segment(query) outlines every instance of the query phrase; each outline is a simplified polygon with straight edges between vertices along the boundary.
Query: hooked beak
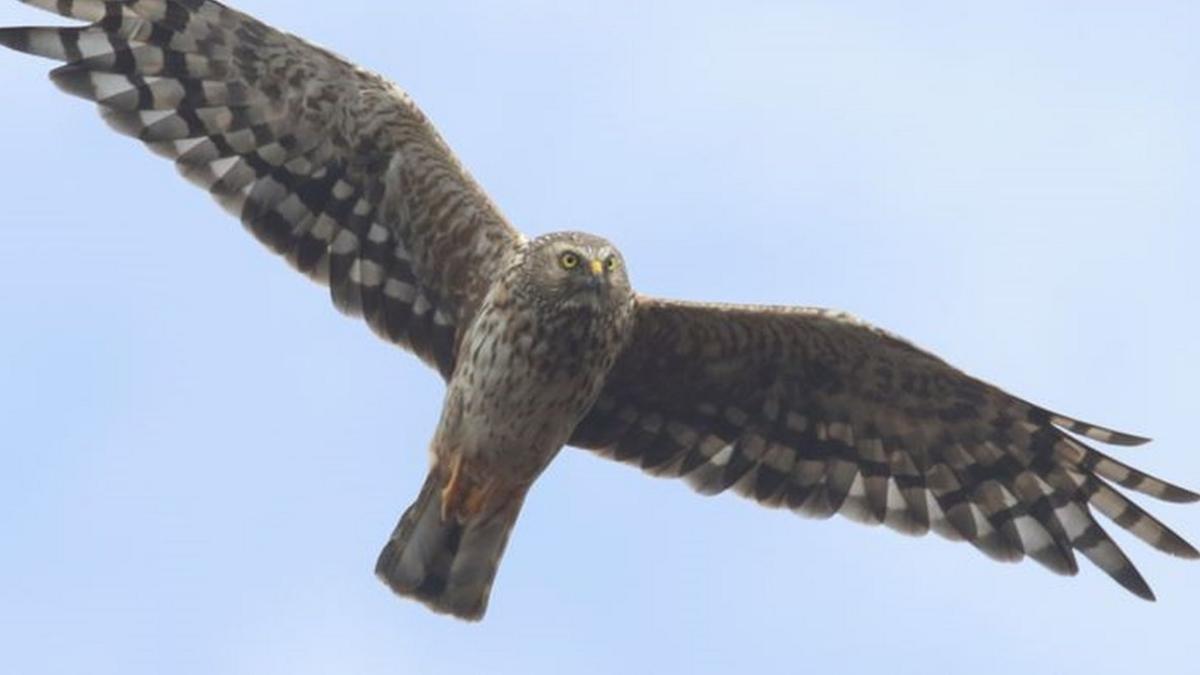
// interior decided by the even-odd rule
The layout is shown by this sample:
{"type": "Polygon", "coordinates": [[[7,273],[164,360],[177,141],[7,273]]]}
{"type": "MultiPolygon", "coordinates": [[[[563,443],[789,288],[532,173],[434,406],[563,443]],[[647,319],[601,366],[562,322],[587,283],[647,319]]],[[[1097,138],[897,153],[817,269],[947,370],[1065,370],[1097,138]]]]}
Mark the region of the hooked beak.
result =
{"type": "Polygon", "coordinates": [[[607,285],[607,278],[604,273],[604,268],[601,261],[592,260],[588,262],[588,270],[591,274],[582,275],[579,279],[581,286],[591,292],[598,292],[603,290],[607,285]]]}

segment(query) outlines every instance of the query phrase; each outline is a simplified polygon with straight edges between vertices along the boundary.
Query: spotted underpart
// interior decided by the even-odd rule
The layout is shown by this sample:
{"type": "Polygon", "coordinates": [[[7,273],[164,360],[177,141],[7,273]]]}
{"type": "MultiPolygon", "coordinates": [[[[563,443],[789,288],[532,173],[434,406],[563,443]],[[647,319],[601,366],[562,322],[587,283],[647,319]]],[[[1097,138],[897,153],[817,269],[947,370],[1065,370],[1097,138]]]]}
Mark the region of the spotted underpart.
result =
{"type": "Polygon", "coordinates": [[[924,351],[842,314],[821,310],[697,305],[641,299],[634,341],[618,362],[591,413],[576,430],[572,443],[638,466],[655,475],[683,477],[700,493],[715,494],[730,489],[761,502],[822,519],[836,514],[918,535],[931,529],[951,539],[966,540],[995,560],[1016,561],[1027,555],[1055,572],[1072,575],[1078,570],[1073,551],[1079,551],[1131,592],[1151,600],[1154,595],[1138,571],[1093,518],[1094,509],[1157,549],[1186,558],[1198,558],[1196,549],[1109,485],[1109,481],[1170,502],[1194,502],[1198,495],[1137,471],[1098,452],[1064,430],[1111,444],[1136,445],[1147,440],[1050,413],[956,370],[924,351]]]}
{"type": "Polygon", "coordinates": [[[261,242],[311,278],[330,287],[334,304],[346,313],[363,317],[378,335],[412,350],[448,377],[453,368],[456,336],[491,276],[521,240],[460,165],[409,97],[394,85],[327,52],[215,2],[200,0],[134,0],[126,2],[26,0],[28,4],[93,23],[86,27],[0,29],[0,44],[68,63],[52,72],[52,80],[67,92],[96,102],[109,125],[174,161],[184,178],[207,190],[261,242]]]}

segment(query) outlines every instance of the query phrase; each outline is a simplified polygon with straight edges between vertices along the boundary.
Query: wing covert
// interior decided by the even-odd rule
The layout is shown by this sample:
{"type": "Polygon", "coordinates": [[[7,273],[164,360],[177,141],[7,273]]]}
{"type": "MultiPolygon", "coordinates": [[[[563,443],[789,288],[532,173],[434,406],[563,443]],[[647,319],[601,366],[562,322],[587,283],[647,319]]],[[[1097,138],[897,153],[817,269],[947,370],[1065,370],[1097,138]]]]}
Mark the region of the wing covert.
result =
{"type": "Polygon", "coordinates": [[[663,476],[682,477],[701,493],[715,494],[730,488],[761,503],[824,519],[836,513],[870,524],[882,524],[912,535],[934,530],[948,538],[968,541],[992,558],[1012,562],[1028,555],[1054,571],[1072,575],[1078,570],[1073,551],[1081,552],[1134,594],[1152,599],[1152,592],[1130,561],[1093,519],[1093,508],[1156,548],[1185,558],[1200,557],[1196,549],[1108,484],[1113,482],[1171,502],[1196,501],[1200,496],[1152,477],[1105,456],[1063,430],[1119,445],[1136,445],[1148,440],[1081,422],[1042,409],[961,372],[903,340],[840,313],[817,309],[690,304],[639,297],[635,335],[613,370],[593,410],[577,428],[571,443],[663,476]]]}
{"type": "Polygon", "coordinates": [[[66,62],[50,75],[63,90],[96,102],[109,125],[174,161],[185,178],[206,189],[265,245],[314,280],[329,286],[334,303],[345,313],[363,316],[378,335],[413,351],[447,376],[453,367],[457,330],[473,313],[492,274],[521,240],[406,94],[391,83],[332,54],[211,0],[22,0],[31,5],[93,23],[84,27],[0,29],[0,45],[66,62]]]}

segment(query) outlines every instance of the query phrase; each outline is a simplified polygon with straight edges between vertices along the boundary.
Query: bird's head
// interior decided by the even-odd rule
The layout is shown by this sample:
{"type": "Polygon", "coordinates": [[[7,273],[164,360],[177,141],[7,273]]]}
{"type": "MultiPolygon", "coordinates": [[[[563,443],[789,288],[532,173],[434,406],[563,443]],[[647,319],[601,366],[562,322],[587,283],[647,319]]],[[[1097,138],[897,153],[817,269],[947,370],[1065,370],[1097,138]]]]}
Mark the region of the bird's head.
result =
{"type": "Polygon", "coordinates": [[[597,236],[576,232],[561,232],[538,237],[530,242],[524,260],[524,271],[547,298],[561,304],[572,305],[599,305],[628,298],[632,293],[621,255],[611,243],[597,236]]]}

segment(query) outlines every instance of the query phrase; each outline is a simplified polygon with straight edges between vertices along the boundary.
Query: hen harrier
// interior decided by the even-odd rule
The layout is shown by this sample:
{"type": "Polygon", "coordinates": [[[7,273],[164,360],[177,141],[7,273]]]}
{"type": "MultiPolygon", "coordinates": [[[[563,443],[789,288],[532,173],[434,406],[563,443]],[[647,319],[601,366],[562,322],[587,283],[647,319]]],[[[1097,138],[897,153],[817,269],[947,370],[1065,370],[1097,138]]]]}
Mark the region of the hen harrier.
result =
{"type": "Polygon", "coordinates": [[[1080,437],[1114,445],[1138,445],[1147,441],[1046,410],[960,372],[930,353],[844,314],[820,309],[694,304],[644,297],[631,290],[621,256],[611,244],[593,235],[568,232],[527,239],[508,223],[403,91],[373,73],[211,0],[23,0],[28,4],[93,23],[81,28],[3,28],[0,44],[67,63],[50,76],[65,91],[97,102],[108,123],[174,161],[183,176],[207,190],[267,246],[314,280],[327,285],[338,309],[362,317],[378,335],[410,350],[441,373],[448,385],[441,418],[431,443],[432,465],[419,497],[403,516],[378,559],[376,574],[396,592],[467,620],[483,617],[494,575],[527,490],[564,444],[587,448],[657,475],[683,478],[707,495],[732,489],[762,503],[822,518],[836,513],[914,534],[934,530],[1004,561],[1029,556],[1058,574],[1076,573],[1076,549],[1136,596],[1154,598],[1145,580],[1094,519],[1096,510],[1157,549],[1193,559],[1198,551],[1115,489],[1113,483],[1171,502],[1194,502],[1200,495],[1149,476],[1091,448],[1080,437]]]}

